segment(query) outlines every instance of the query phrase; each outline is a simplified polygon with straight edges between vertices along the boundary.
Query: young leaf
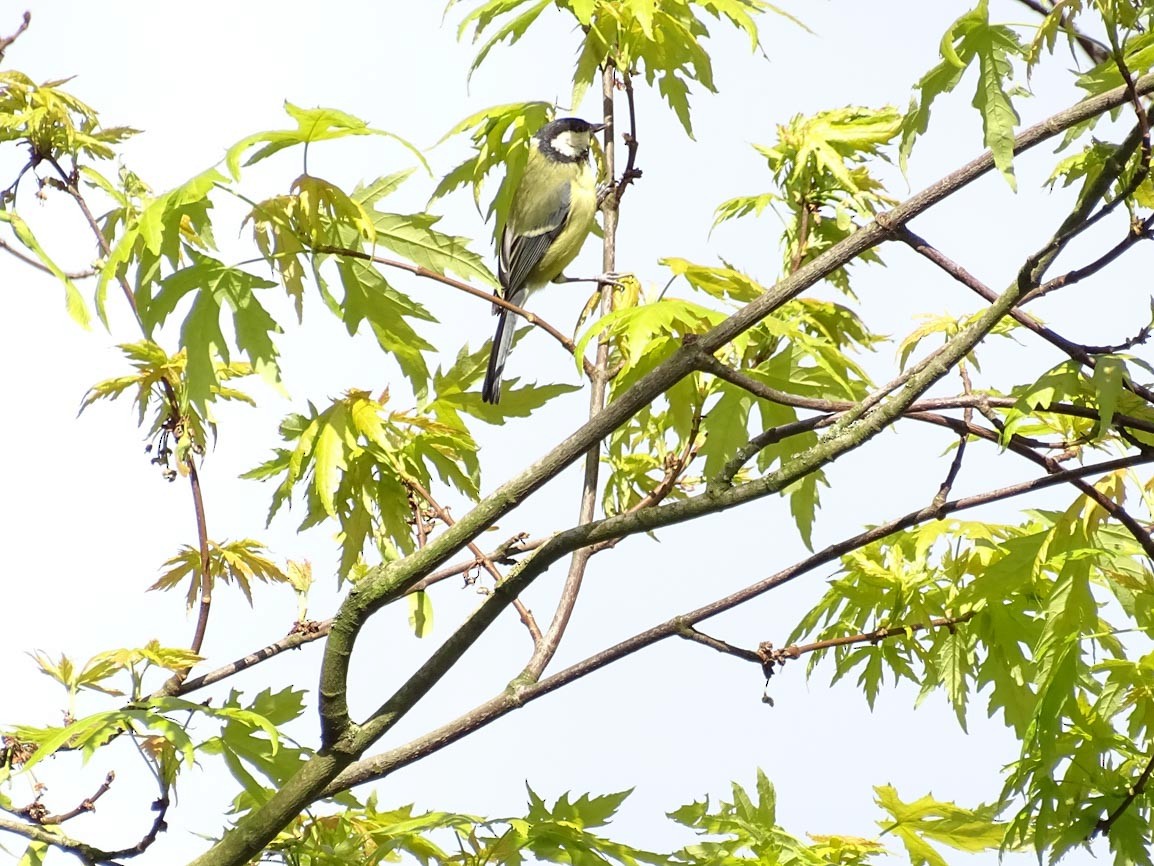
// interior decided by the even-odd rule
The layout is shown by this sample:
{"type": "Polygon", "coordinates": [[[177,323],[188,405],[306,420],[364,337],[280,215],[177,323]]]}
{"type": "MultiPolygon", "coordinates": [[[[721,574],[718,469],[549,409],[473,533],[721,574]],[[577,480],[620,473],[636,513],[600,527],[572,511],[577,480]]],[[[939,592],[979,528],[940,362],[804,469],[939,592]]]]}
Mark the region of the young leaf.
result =
{"type": "Polygon", "coordinates": [[[423,638],[432,632],[433,616],[432,605],[427,593],[423,591],[408,593],[409,607],[409,623],[416,637],[423,638]]]}

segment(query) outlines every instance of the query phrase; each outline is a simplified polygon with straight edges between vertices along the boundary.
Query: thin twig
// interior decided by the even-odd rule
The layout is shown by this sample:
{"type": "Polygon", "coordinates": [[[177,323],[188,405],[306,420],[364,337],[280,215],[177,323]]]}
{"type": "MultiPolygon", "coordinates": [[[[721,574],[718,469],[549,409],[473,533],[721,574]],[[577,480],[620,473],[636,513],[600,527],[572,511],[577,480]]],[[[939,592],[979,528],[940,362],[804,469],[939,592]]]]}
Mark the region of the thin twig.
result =
{"type": "Polygon", "coordinates": [[[31,12],[25,11],[22,17],[22,22],[17,29],[11,36],[0,38],[0,61],[3,61],[6,51],[16,39],[28,29],[31,19],[31,12]]]}
{"type": "Polygon", "coordinates": [[[1107,817],[1098,821],[1087,839],[1092,839],[1099,835],[1108,835],[1113,826],[1138,797],[1142,795],[1145,791],[1154,771],[1154,754],[1152,754],[1141,774],[1129,788],[1119,805],[1109,813],[1107,817]]]}
{"type": "Polygon", "coordinates": [[[763,664],[763,659],[758,652],[744,649],[708,635],[690,625],[686,626],[678,632],[678,636],[693,642],[701,644],[724,654],[731,655],[746,661],[750,661],[759,665],[763,664]]]}
{"type": "MultiPolygon", "coordinates": [[[[1069,18],[1066,14],[1062,14],[1059,19],[1061,30],[1074,39],[1094,64],[1099,64],[1105,61],[1110,55],[1109,49],[1103,44],[1078,30],[1069,23],[1069,18]]],[[[1045,6],[1038,0],[1018,0],[1024,5],[1043,16],[1047,16],[1054,10],[1045,6]]]]}
{"type": "Polygon", "coordinates": [[[40,825],[59,825],[78,816],[95,810],[95,804],[103,795],[109,791],[115,779],[115,772],[110,771],[106,776],[103,782],[95,792],[82,800],[79,804],[66,812],[55,814],[48,814],[42,803],[39,795],[32,803],[13,812],[40,825]]]}
{"type": "MultiPolygon", "coordinates": [[[[450,513],[435,500],[430,492],[416,479],[406,474],[405,483],[431,507],[441,521],[448,527],[452,527],[455,522],[450,513]]],[[[539,627],[532,613],[519,598],[513,600],[512,604],[529,633],[535,647],[540,646],[543,638],[539,627]]],[[[471,542],[466,546],[474,556],[476,561],[490,574],[496,584],[500,584],[504,579],[502,574],[490,558],[480,548],[475,542],[471,542]]]]}
{"type": "Polygon", "coordinates": [[[811,205],[803,196],[800,206],[800,213],[797,238],[796,240],[797,246],[791,259],[789,273],[795,273],[800,267],[805,255],[806,248],[808,244],[811,213],[811,205]]]}
{"type": "MultiPolygon", "coordinates": [[[[41,262],[14,247],[0,237],[0,250],[4,250],[24,263],[45,273],[55,275],[53,271],[41,262]]],[[[71,280],[81,280],[93,277],[97,273],[95,269],[89,269],[84,271],[64,272],[64,276],[71,280]]]]}
{"type": "Polygon", "coordinates": [[[196,523],[201,570],[201,591],[198,618],[190,648],[194,653],[200,654],[205,638],[212,603],[213,583],[205,509],[199,476],[194,457],[190,452],[184,460],[188,473],[196,523]]]}
{"type": "Polygon", "coordinates": [[[1079,344],[1080,348],[1088,354],[1095,355],[1114,354],[1127,351],[1139,345],[1145,344],[1149,339],[1154,328],[1154,321],[1143,326],[1135,335],[1115,344],[1101,345],[1079,344]]]}
{"type": "MultiPolygon", "coordinates": [[[[515,555],[528,552],[536,549],[545,543],[545,539],[527,539],[527,533],[519,533],[485,555],[493,563],[511,564],[515,555]]],[[[413,585],[407,592],[424,591],[431,586],[448,578],[467,573],[483,565],[483,559],[475,556],[472,559],[437,571],[413,585]]]]}
{"type": "MultiPolygon", "coordinates": [[[[1037,454],[1014,437],[1004,442],[999,434],[968,422],[927,412],[908,413],[907,418],[925,421],[949,428],[960,434],[976,436],[1004,447],[1044,468],[1047,472],[1054,473],[1065,471],[1055,459],[1037,454]]],[[[1086,482],[1075,480],[1070,483],[1083,494],[1126,528],[1143,549],[1149,559],[1154,563],[1154,538],[1146,527],[1129,513],[1120,503],[1116,502],[1092,485],[1086,482]]],[[[1141,453],[1149,455],[1154,452],[1143,446],[1141,453]]]]}
{"type": "Polygon", "coordinates": [[[776,650],[771,642],[761,642],[756,651],[736,646],[705,634],[692,626],[688,625],[678,632],[677,636],[702,644],[718,651],[760,665],[768,677],[772,676],[775,666],[783,666],[788,660],[795,660],[806,654],[859,643],[877,643],[883,640],[904,636],[922,630],[941,628],[953,629],[957,625],[967,622],[978,613],[975,609],[958,616],[933,619],[925,623],[920,622],[882,627],[869,632],[822,640],[806,644],[794,644],[776,650]]]}
{"type": "Polygon", "coordinates": [[[0,817],[0,830],[10,832],[31,840],[43,843],[75,856],[87,864],[102,864],[137,856],[147,850],[156,840],[161,832],[167,829],[166,817],[170,802],[165,794],[152,803],[152,809],[157,813],[150,828],[142,838],[133,846],[113,851],[106,851],[60,833],[57,829],[47,829],[36,824],[29,824],[0,817]]]}
{"type": "Polygon", "coordinates": [[[163,794],[151,804],[151,809],[156,813],[151,826],[144,836],[135,844],[129,847],[109,852],[94,862],[98,863],[135,857],[145,852],[156,840],[161,832],[167,830],[166,816],[170,805],[170,800],[167,794],[163,794]]]}
{"type": "MultiPolygon", "coordinates": [[[[903,227],[895,235],[916,252],[929,260],[960,283],[973,291],[989,303],[998,297],[995,292],[928,242],[907,228],[903,227]]],[[[1095,366],[1096,360],[1092,353],[1042,324],[1032,316],[1016,307],[1008,314],[1017,322],[1042,338],[1076,361],[1091,368],[1095,366]]],[[[1154,392],[1128,380],[1125,387],[1148,402],[1154,402],[1154,392]]]]}
{"type": "Polygon", "coordinates": [[[1018,306],[1023,306],[1056,290],[1074,285],[1094,275],[1116,260],[1138,242],[1151,239],[1150,230],[1154,222],[1154,216],[1150,216],[1137,225],[1130,226],[1126,236],[1112,248],[1092,262],[1049,280],[1025,294],[1018,306]]]}
{"type": "Polygon", "coordinates": [[[291,632],[283,638],[230,663],[202,675],[177,684],[173,690],[168,691],[168,684],[155,694],[162,695],[182,696],[228,678],[284,652],[323,638],[329,634],[332,626],[332,619],[321,621],[298,622],[291,632]]]}
{"type": "MultiPolygon", "coordinates": [[[[622,137],[627,150],[626,165],[616,189],[616,199],[619,206],[626,189],[633,181],[642,177],[642,171],[635,167],[638,145],[635,103],[631,72],[627,70],[621,73],[623,87],[625,91],[630,123],[630,131],[622,137]]],[[[612,171],[609,176],[612,182],[612,171]]]]}
{"type": "MultiPolygon", "coordinates": [[[[595,547],[584,547],[573,552],[553,618],[521,674],[526,681],[535,681],[539,678],[555,654],[567,628],[579,595],[589,560],[597,552],[595,547]]],[[[598,495],[602,440],[596,440],[585,453],[582,484],[576,526],[582,526],[594,520],[598,495]]],[[[605,128],[603,149],[607,176],[613,178],[615,171],[615,67],[608,61],[602,70],[602,100],[605,128]]],[[[608,381],[609,342],[603,333],[598,340],[591,382],[588,414],[592,419],[603,410],[606,401],[608,381]]],[[[616,237],[619,214],[620,187],[617,195],[606,197],[602,204],[603,226],[603,273],[612,274],[616,269],[616,237]]],[[[606,316],[611,310],[612,290],[599,283],[601,314],[606,316]]]]}
{"type": "MultiPolygon", "coordinates": [[[[961,468],[966,448],[969,438],[969,434],[961,434],[954,456],[946,475],[932,501],[935,505],[941,505],[948,499],[961,468]]],[[[964,360],[959,363],[958,368],[963,384],[964,394],[972,395],[972,384],[964,360]]],[[[969,426],[972,422],[973,407],[968,406],[964,409],[963,418],[964,422],[969,426]]]]}
{"type": "MultiPolygon", "coordinates": [[[[494,294],[415,264],[371,254],[358,250],[327,245],[315,245],[310,248],[317,253],[351,257],[406,271],[420,277],[438,282],[484,300],[521,317],[531,324],[542,329],[565,348],[570,355],[576,356],[576,343],[537,315],[494,294]]],[[[592,377],[593,373],[593,365],[586,359],[582,359],[586,375],[592,377]]]]}
{"type": "MultiPolygon", "coordinates": [[[[48,157],[47,161],[54,167],[61,181],[57,186],[71,197],[77,205],[94,235],[104,256],[109,257],[112,251],[110,243],[91,211],[78,185],[78,174],[75,169],[71,172],[66,172],[54,157],[48,157]]],[[[137,322],[141,327],[143,333],[144,329],[134,293],[123,273],[116,273],[117,280],[137,322]]]]}

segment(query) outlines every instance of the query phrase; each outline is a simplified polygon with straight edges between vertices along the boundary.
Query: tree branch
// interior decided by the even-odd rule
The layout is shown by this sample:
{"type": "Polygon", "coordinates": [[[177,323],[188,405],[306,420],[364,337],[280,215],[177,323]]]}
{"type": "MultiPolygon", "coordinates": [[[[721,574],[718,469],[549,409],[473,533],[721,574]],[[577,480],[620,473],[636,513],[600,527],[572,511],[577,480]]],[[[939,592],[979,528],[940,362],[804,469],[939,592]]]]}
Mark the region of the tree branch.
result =
{"type": "Polygon", "coordinates": [[[606,649],[538,682],[510,688],[447,724],[402,746],[352,764],[319,793],[320,797],[330,797],[355,786],[382,778],[449,745],[528,703],[651,645],[680,634],[683,629],[739,606],[777,587],[832,561],[853,550],[929,520],[1055,486],[1075,479],[1153,462],[1154,455],[1132,455],[1090,466],[1078,467],[984,493],[947,502],[940,507],[928,506],[830,545],[793,565],[723,598],[668,620],[606,649]]]}
{"type": "MultiPolygon", "coordinates": [[[[626,164],[615,192],[617,204],[619,205],[626,190],[633,181],[642,177],[642,171],[635,166],[638,147],[635,101],[632,80],[632,72],[627,70],[621,73],[623,87],[625,91],[630,123],[630,130],[622,136],[627,150],[626,164]]],[[[611,171],[609,175],[611,182],[613,176],[611,171]]]]}
{"type": "MultiPolygon", "coordinates": [[[[885,241],[891,232],[993,169],[993,157],[988,151],[810,260],[736,313],[672,354],[539,460],[493,492],[424,549],[408,557],[371,569],[344,599],[327,640],[318,693],[323,749],[264,804],[246,815],[191,866],[242,864],[256,854],[289,821],[429,689],[486,627],[493,616],[553,559],[578,547],[626,533],[642,531],[730,507],[767,495],[863,442],[912,403],[918,394],[945,373],[958,350],[963,356],[1031,285],[1024,278],[951,343],[951,353],[938,353],[919,375],[867,417],[833,422],[830,434],[788,466],[754,483],[605,520],[554,537],[520,562],[458,635],[454,635],[364,727],[353,726],[348,711],[347,676],[356,637],[367,618],[456,554],[462,547],[587,452],[597,442],[698,366],[702,354],[712,354],[831,272],[885,241]]],[[[1129,96],[1125,86],[1083,101],[1017,134],[1014,151],[1020,153],[1080,122],[1123,104],[1129,96]]],[[[1154,74],[1135,82],[1139,95],[1154,90],[1154,74]]],[[[1050,246],[1031,260],[1030,272],[1042,266],[1050,246]]]]}
{"type": "Polygon", "coordinates": [[[170,801],[165,795],[152,803],[152,809],[157,813],[149,830],[135,845],[127,848],[111,851],[100,849],[65,835],[54,829],[47,829],[38,825],[32,825],[0,817],[0,830],[7,831],[31,840],[47,844],[77,857],[86,864],[110,863],[116,860],[134,857],[144,852],[154,843],[160,832],[167,828],[166,816],[170,801]]]}
{"type": "Polygon", "coordinates": [[[115,773],[110,771],[103,782],[95,792],[82,800],[79,804],[66,812],[55,814],[49,814],[47,809],[42,803],[43,788],[32,803],[15,811],[14,813],[42,826],[49,825],[58,825],[78,816],[95,810],[95,804],[111,787],[115,779],[115,773]]]}
{"type": "Polygon", "coordinates": [[[958,616],[933,619],[926,623],[915,623],[882,627],[870,632],[844,636],[803,644],[795,644],[776,650],[771,642],[762,642],[756,651],[744,649],[705,634],[692,626],[685,626],[676,635],[718,651],[759,665],[769,679],[775,673],[775,666],[780,667],[790,660],[795,660],[806,654],[859,643],[877,643],[882,640],[908,635],[916,631],[938,628],[950,628],[970,620],[978,613],[975,609],[958,616]]]}
{"type": "MultiPolygon", "coordinates": [[[[108,239],[102,231],[78,185],[78,172],[74,169],[71,173],[65,171],[54,157],[48,157],[47,161],[53,166],[60,179],[60,184],[53,184],[70,196],[79,208],[105,257],[110,256],[112,250],[108,239]]],[[[133,291],[122,273],[117,273],[117,280],[132,312],[143,333],[145,333],[133,291]]]]}
{"type": "MultiPolygon", "coordinates": [[[[538,679],[555,654],[571,619],[590,559],[597,551],[590,546],[573,552],[553,618],[522,672],[521,676],[530,682],[538,679]]],[[[602,102],[605,127],[603,147],[606,173],[611,182],[615,174],[616,134],[614,91],[616,68],[607,61],[602,70],[602,102]]],[[[602,439],[592,443],[585,456],[577,525],[587,525],[595,516],[597,503],[602,439]]],[[[605,197],[601,204],[603,224],[603,273],[610,274],[616,270],[616,235],[618,227],[620,196],[626,181],[624,177],[615,195],[605,197]]],[[[588,416],[592,418],[603,410],[607,396],[609,344],[603,333],[598,340],[590,391],[588,416]]],[[[599,283],[601,315],[607,315],[611,311],[612,293],[610,287],[599,283]]],[[[630,150],[630,160],[635,152],[635,144],[630,150]]],[[[633,107],[630,101],[631,119],[633,107]]]]}
{"type": "MultiPolygon", "coordinates": [[[[929,260],[960,283],[973,291],[989,303],[997,297],[993,291],[970,273],[915,233],[903,227],[896,236],[916,252],[929,260]]],[[[1060,335],[1020,309],[1013,309],[1009,314],[1014,320],[1042,338],[1074,360],[1092,369],[1097,361],[1089,351],[1060,335]]],[[[1127,382],[1125,386],[1136,394],[1149,402],[1154,402],[1154,392],[1133,382],[1127,382]]]]}

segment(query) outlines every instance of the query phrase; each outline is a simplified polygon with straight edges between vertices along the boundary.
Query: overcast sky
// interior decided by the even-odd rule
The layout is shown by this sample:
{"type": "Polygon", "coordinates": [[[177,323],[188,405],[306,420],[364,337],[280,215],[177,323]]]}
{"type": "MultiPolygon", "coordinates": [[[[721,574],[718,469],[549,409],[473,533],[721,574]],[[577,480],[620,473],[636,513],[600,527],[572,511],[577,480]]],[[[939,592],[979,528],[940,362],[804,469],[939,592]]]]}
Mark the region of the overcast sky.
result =
{"type": "MultiPolygon", "coordinates": [[[[966,737],[939,695],[913,713],[910,689],[884,694],[871,715],[851,682],[828,688],[828,671],[807,683],[798,663],[770,683],[776,706],[765,706],[756,669],[698,646],[668,642],[546,698],[380,784],[381,802],[499,816],[523,809],[525,781],[549,799],[566,791],[603,793],[637,786],[611,833],[638,846],[665,851],[689,842],[661,814],[705,794],[726,795],[730,779],[751,786],[758,766],[778,785],[781,823],[792,832],[876,835],[871,785],[893,783],[907,801],[927,793],[968,805],[997,795],[999,768],[1015,756],[1014,742],[976,706],[966,737]]],[[[519,45],[497,50],[467,86],[471,48],[455,40],[460,11],[429,2],[33,2],[33,27],[10,49],[4,65],[43,80],[77,76],[69,87],[100,111],[105,122],[145,130],[124,148],[124,162],[159,192],[212,165],[244,134],[289,125],[281,104],[336,106],[429,148],[458,120],[485,105],[524,100],[559,100],[565,111],[596,118],[597,98],[566,107],[576,37],[563,14],[547,14],[519,45]]],[[[0,451],[5,457],[3,521],[5,628],[0,631],[0,723],[59,723],[63,693],[22,654],[31,648],[83,658],[108,647],[187,642],[193,623],[178,597],[144,593],[164,560],[196,538],[187,487],[160,479],[126,404],[102,405],[76,419],[78,404],[92,382],[127,372],[113,344],[137,338],[121,310],[112,333],[82,332],[66,318],[59,288],[8,257],[0,257],[0,357],[5,393],[0,451]]],[[[695,142],[686,138],[670,111],[644,87],[638,97],[641,180],[624,199],[618,263],[650,286],[666,282],[658,257],[676,255],[710,264],[724,258],[770,284],[779,271],[779,222],[771,215],[709,233],[714,206],[731,196],[768,190],[769,179],[751,143],[772,143],[776,126],[795,114],[852,104],[906,106],[913,82],[936,61],[939,35],[967,4],[878,1],[783,2],[815,31],[807,34],[781,17],[761,18],[766,58],[750,53],[746,39],[711,24],[719,96],[694,95],[695,142]]],[[[263,527],[270,489],[235,476],[266,458],[281,416],[355,386],[405,395],[405,384],[369,338],[354,341],[310,298],[302,330],[281,310],[287,398],[255,384],[259,410],[221,410],[221,440],[203,467],[211,537],[263,539],[278,557],[311,558],[318,580],[310,613],[324,619],[336,607],[332,527],[296,536],[292,518],[263,527]]],[[[805,553],[783,502],[764,501],[704,523],[632,541],[596,558],[571,631],[553,669],[786,566],[805,553]]],[[[990,284],[1001,287],[1053,225],[1069,198],[1038,192],[1049,170],[1047,149],[1018,165],[1020,195],[990,175],[915,226],[990,284]]],[[[834,466],[814,537],[818,546],[931,500],[949,437],[902,430],[834,466]],[[894,473],[925,483],[895,486],[894,473]]],[[[409,635],[403,608],[386,610],[369,625],[354,657],[353,711],[366,712],[478,603],[474,592],[446,583],[435,593],[436,632],[423,643],[409,635]]],[[[132,755],[110,749],[79,774],[43,767],[51,808],[67,808],[95,788],[108,768],[123,775],[94,816],[71,822],[69,831],[107,848],[133,843],[148,825],[151,793],[131,771],[132,755]]],[[[972,312],[979,302],[899,249],[885,249],[888,268],[858,272],[861,309],[874,330],[901,336],[919,313],[972,312]]],[[[528,638],[511,612],[383,745],[388,748],[499,691],[528,653],[528,638]]],[[[237,592],[221,590],[205,648],[212,667],[281,637],[292,624],[296,602],[286,589],[260,589],[254,618],[237,592]]],[[[486,491],[547,450],[584,416],[584,391],[532,417],[480,432],[486,491]]],[[[195,833],[215,834],[232,783],[208,763],[183,777],[169,831],[137,864],[181,863],[203,847],[195,833]]],[[[903,198],[980,152],[980,133],[968,86],[934,110],[939,128],[916,149],[907,186],[894,169],[891,193],[903,198]]],[[[734,644],[783,643],[800,613],[821,594],[828,568],[703,627],[734,644]]],[[[439,317],[436,340],[450,360],[465,340],[476,348],[492,333],[488,305],[429,282],[397,280],[439,317]]],[[[317,145],[309,170],[346,188],[412,164],[407,152],[380,139],[317,145]]],[[[55,194],[39,206],[29,194],[19,205],[68,269],[85,267],[95,252],[67,201],[55,194]]],[[[491,540],[565,527],[575,514],[579,474],[571,470],[502,524],[491,540]]],[[[1045,316],[1083,342],[1116,342],[1146,315],[1142,309],[1087,312],[1076,292],[1045,307],[1045,316]]],[[[313,688],[321,647],[319,642],[260,667],[231,683],[251,696],[266,685],[313,688]]],[[[575,383],[574,367],[546,337],[531,335],[513,352],[507,374],[575,383]]],[[[977,446],[954,492],[961,496],[1029,476],[1032,470],[977,446]]],[[[464,193],[437,204],[445,230],[479,239],[474,247],[491,259],[487,229],[464,193]]],[[[1030,124],[1077,99],[1066,82],[1042,72],[1020,110],[1030,124]]],[[[300,171],[299,154],[288,154],[245,176],[253,199],[283,192],[300,171]]],[[[587,290],[557,287],[534,298],[535,310],[570,331],[587,290]]],[[[1006,343],[987,355],[1023,377],[1061,360],[1046,349],[1006,343]]],[[[221,204],[216,235],[228,255],[247,257],[239,212],[221,204]]],[[[564,571],[557,566],[534,587],[530,604],[544,618],[564,571]]],[[[416,176],[393,207],[422,209],[434,181],[416,176]]],[[[463,152],[454,143],[428,152],[435,171],[446,172],[463,152]]],[[[885,346],[867,365],[883,380],[895,365],[893,350],[885,346]]],[[[9,178],[23,155],[0,149],[0,177],[9,178]]],[[[570,272],[600,270],[593,243],[570,272]]],[[[0,12],[0,34],[13,31],[21,5],[0,12]]],[[[994,3],[994,17],[1022,19],[1021,6],[994,3]]],[[[315,743],[311,711],[295,734],[315,743]]],[[[986,511],[987,519],[1011,519],[1012,508],[986,511]]],[[[23,846],[6,837],[12,863],[23,846]]]]}

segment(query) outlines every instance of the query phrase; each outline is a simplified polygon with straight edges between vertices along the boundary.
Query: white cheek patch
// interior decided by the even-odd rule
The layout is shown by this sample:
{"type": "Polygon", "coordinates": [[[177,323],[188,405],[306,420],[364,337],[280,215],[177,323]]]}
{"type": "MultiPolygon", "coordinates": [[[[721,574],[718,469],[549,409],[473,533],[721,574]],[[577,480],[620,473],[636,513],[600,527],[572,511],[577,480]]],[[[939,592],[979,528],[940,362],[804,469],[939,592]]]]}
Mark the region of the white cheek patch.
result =
{"type": "Polygon", "coordinates": [[[567,157],[573,158],[581,156],[587,148],[579,139],[579,136],[571,131],[565,131],[554,137],[551,144],[554,150],[567,157]]]}

